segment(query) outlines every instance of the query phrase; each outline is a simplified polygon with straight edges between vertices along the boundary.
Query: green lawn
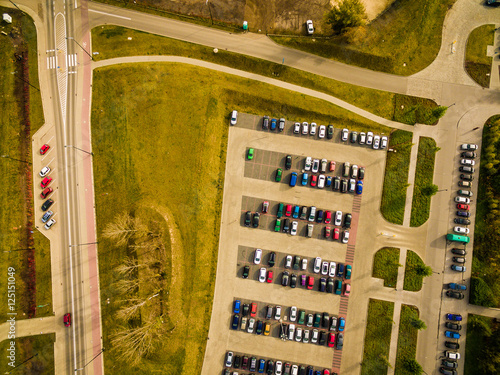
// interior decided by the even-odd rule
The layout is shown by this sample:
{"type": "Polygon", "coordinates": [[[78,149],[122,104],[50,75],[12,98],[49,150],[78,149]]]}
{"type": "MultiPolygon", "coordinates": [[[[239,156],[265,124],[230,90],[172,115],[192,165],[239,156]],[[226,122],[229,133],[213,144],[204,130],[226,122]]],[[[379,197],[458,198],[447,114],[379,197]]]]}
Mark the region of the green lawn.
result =
{"type": "Polygon", "coordinates": [[[373,267],[373,272],[372,276],[376,278],[380,278],[384,280],[384,287],[396,287],[398,272],[398,268],[400,267],[399,260],[400,250],[397,248],[382,248],[375,253],[373,267]]]}
{"type": "Polygon", "coordinates": [[[396,355],[395,374],[402,375],[410,375],[413,374],[406,369],[406,361],[415,359],[418,331],[412,324],[413,319],[419,319],[419,310],[414,306],[401,304],[401,311],[399,327],[397,351],[396,355]]]}
{"type": "MultiPolygon", "coordinates": [[[[23,112],[23,82],[20,78],[21,64],[14,59],[14,54],[24,48],[28,53],[30,69],[30,83],[38,88],[37,44],[35,27],[31,18],[14,9],[0,8],[1,13],[8,12],[13,18],[13,24],[3,23],[0,29],[10,34],[14,30],[22,30],[22,37],[28,44],[23,44],[23,39],[12,40],[11,37],[2,36],[3,43],[0,43],[0,74],[2,78],[0,85],[0,109],[2,116],[0,154],[11,158],[0,158],[0,170],[5,179],[11,182],[3,187],[0,192],[0,201],[9,202],[9,210],[0,210],[0,224],[3,229],[0,238],[0,248],[11,253],[0,252],[0,262],[6,267],[13,267],[16,271],[16,310],[19,319],[27,318],[26,280],[29,274],[26,258],[27,252],[23,249],[27,249],[25,220],[30,219],[27,209],[34,204],[31,198],[27,200],[23,190],[32,186],[26,187],[25,176],[29,165],[15,160],[31,160],[31,149],[21,151],[21,137],[25,136],[23,112]]],[[[50,250],[49,241],[35,230],[33,234],[35,253],[36,275],[36,305],[51,303],[50,250]]],[[[36,88],[30,88],[30,121],[32,135],[43,123],[43,116],[40,93],[36,88]]],[[[7,278],[2,278],[0,282],[2,299],[7,302],[7,278]]],[[[6,320],[7,304],[0,306],[0,317],[6,320]]],[[[53,309],[37,310],[37,316],[50,314],[53,309]]],[[[40,193],[36,185],[33,189],[35,194],[40,193]]],[[[29,138],[27,143],[31,145],[29,138]]]]}
{"type": "Polygon", "coordinates": [[[483,87],[489,87],[492,64],[492,57],[488,57],[486,54],[488,45],[494,45],[494,37],[495,25],[484,25],[477,28],[471,32],[467,41],[465,61],[465,66],[466,70],[473,80],[483,87]]]}
{"type": "Polygon", "coordinates": [[[325,39],[320,38],[276,36],[272,38],[278,43],[340,61],[348,64],[400,75],[411,75],[421,70],[430,64],[436,57],[440,49],[443,21],[447,11],[454,4],[455,0],[426,0],[420,1],[403,0],[395,2],[377,18],[367,25],[346,36],[339,36],[325,39]]]}
{"type": "MultiPolygon", "coordinates": [[[[15,366],[20,366],[11,374],[24,374],[51,375],[55,373],[54,351],[55,334],[45,334],[28,337],[15,338],[15,366]]],[[[7,354],[1,356],[0,365],[5,372],[13,369],[9,364],[10,360],[8,359],[7,354]]],[[[7,353],[10,348],[10,340],[5,340],[0,343],[0,349],[3,353],[7,353]]]]}
{"type": "Polygon", "coordinates": [[[380,300],[369,299],[368,312],[364,345],[363,359],[361,369],[361,375],[378,375],[387,374],[390,343],[393,324],[394,303],[380,300]]]}
{"type": "Polygon", "coordinates": [[[171,55],[180,56],[207,61],[237,69],[273,78],[329,94],[384,118],[409,124],[414,124],[413,117],[418,114],[418,122],[432,124],[436,121],[428,113],[438,105],[433,100],[403,95],[352,85],[265,60],[253,57],[222,50],[215,55],[212,48],[117,26],[108,25],[94,28],[92,32],[92,40],[93,50],[100,52],[93,58],[100,60],[116,57],[150,55],[171,55]]]}
{"type": "Polygon", "coordinates": [[[468,326],[465,344],[465,354],[464,375],[497,375],[500,363],[500,357],[498,349],[500,344],[500,325],[494,319],[483,316],[468,314],[468,326]]]}
{"type": "Polygon", "coordinates": [[[425,266],[425,263],[421,259],[414,251],[408,250],[406,260],[405,271],[404,284],[403,289],[410,291],[417,291],[421,290],[422,286],[423,277],[417,273],[417,268],[420,266],[425,266]]]}
{"type": "MultiPolygon", "coordinates": [[[[155,63],[156,64],[126,65],[103,68],[94,72],[93,89],[92,125],[97,226],[98,230],[104,347],[109,350],[104,358],[107,372],[127,374],[153,374],[161,367],[161,373],[195,374],[200,372],[209,325],[216,268],[222,190],[224,182],[228,122],[231,109],[252,113],[267,113],[273,116],[302,119],[311,118],[362,128],[373,126],[371,122],[324,101],[276,88],[271,89],[265,84],[183,64],[155,63]],[[102,230],[121,213],[127,213],[142,220],[149,219],[168,229],[169,234],[164,246],[172,265],[165,264],[159,273],[169,292],[167,297],[163,287],[159,295],[147,305],[160,309],[159,330],[166,333],[153,352],[137,366],[128,366],[111,340],[123,323],[116,316],[123,302],[116,288],[117,275],[115,269],[128,256],[136,257],[131,249],[103,237],[102,230]],[[179,262],[180,266],[173,266],[174,262],[179,262]]],[[[150,286],[143,286],[138,292],[142,297],[151,291],[150,286]]],[[[128,323],[131,328],[138,328],[136,321],[128,323]]]]}
{"type": "Polygon", "coordinates": [[[391,135],[388,149],[393,149],[397,152],[387,152],[387,157],[382,197],[381,206],[381,212],[383,217],[388,221],[397,224],[403,224],[406,199],[406,192],[408,185],[408,174],[412,142],[412,133],[402,130],[396,130],[391,135]]]}
{"type": "Polygon", "coordinates": [[[410,226],[417,227],[425,223],[429,217],[431,200],[431,196],[423,193],[422,189],[433,184],[433,176],[435,160],[435,155],[439,148],[437,148],[434,139],[427,137],[420,137],[419,142],[416,167],[414,185],[410,223],[410,226]]]}

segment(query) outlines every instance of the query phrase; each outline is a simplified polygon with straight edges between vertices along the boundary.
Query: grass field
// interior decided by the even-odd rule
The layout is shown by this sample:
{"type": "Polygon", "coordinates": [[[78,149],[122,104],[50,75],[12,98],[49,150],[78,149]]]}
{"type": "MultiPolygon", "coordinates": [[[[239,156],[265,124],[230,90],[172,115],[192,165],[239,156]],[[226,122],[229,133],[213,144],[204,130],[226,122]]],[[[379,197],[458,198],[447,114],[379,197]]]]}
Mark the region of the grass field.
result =
{"type": "Polygon", "coordinates": [[[397,248],[382,248],[375,253],[373,267],[373,272],[372,277],[384,279],[384,287],[396,287],[398,273],[399,263],[399,256],[400,250],[397,248]]]}
{"type": "Polygon", "coordinates": [[[401,304],[401,311],[398,337],[397,354],[396,352],[395,374],[402,375],[411,375],[412,373],[407,370],[405,366],[406,361],[409,360],[415,359],[418,331],[412,324],[412,319],[419,319],[419,310],[414,306],[401,304]]]}
{"type": "MultiPolygon", "coordinates": [[[[16,370],[12,371],[12,374],[24,374],[51,375],[55,373],[54,350],[55,334],[45,334],[28,337],[16,338],[15,351],[15,355],[16,359],[15,364],[16,366],[20,365],[16,370]],[[21,365],[25,360],[27,362],[21,365]],[[28,359],[33,356],[33,359],[28,359]]],[[[13,369],[8,365],[9,361],[6,355],[2,355],[0,361],[0,367],[6,371],[13,369]]],[[[7,353],[10,348],[10,340],[5,340],[0,343],[0,349],[3,353],[7,353]]]]}
{"type": "Polygon", "coordinates": [[[413,291],[417,291],[421,290],[422,286],[423,276],[419,275],[416,270],[418,266],[425,266],[425,263],[421,259],[414,251],[408,250],[407,253],[405,269],[404,285],[403,288],[404,290],[413,291]]]}
{"type": "Polygon", "coordinates": [[[440,49],[443,21],[447,11],[454,4],[455,0],[427,0],[416,2],[409,0],[400,0],[392,3],[390,7],[368,25],[359,29],[347,36],[339,36],[328,39],[303,37],[303,38],[280,36],[272,37],[276,42],[290,47],[299,49],[350,64],[374,70],[401,75],[410,75],[421,70],[430,64],[436,57],[440,49]],[[409,19],[411,24],[409,28],[409,19]]]}
{"type": "Polygon", "coordinates": [[[116,57],[150,55],[170,55],[187,57],[207,61],[237,69],[273,78],[329,94],[384,118],[391,120],[410,124],[414,124],[413,118],[418,114],[418,122],[431,124],[436,121],[429,117],[429,112],[438,105],[432,100],[398,94],[352,85],[265,60],[222,50],[215,55],[212,48],[117,26],[106,25],[92,29],[92,48],[100,53],[93,58],[100,60],[116,57]]]}
{"type": "Polygon", "coordinates": [[[492,62],[492,57],[488,57],[486,54],[488,45],[494,45],[494,37],[495,25],[484,25],[475,29],[471,32],[467,41],[465,61],[465,66],[466,70],[473,80],[483,87],[489,87],[492,62]]]}
{"type": "Polygon", "coordinates": [[[387,158],[381,205],[381,212],[383,217],[388,221],[397,224],[403,224],[406,199],[406,192],[408,185],[408,174],[412,142],[412,133],[402,130],[396,130],[391,135],[388,148],[395,150],[397,152],[387,152],[387,158]]]}
{"type": "MultiPolygon", "coordinates": [[[[0,44],[0,74],[3,78],[0,83],[0,109],[3,121],[0,127],[0,136],[2,140],[0,147],[0,154],[11,158],[0,158],[0,170],[5,179],[12,182],[6,185],[0,191],[0,201],[9,202],[9,210],[0,210],[0,224],[3,229],[0,238],[0,246],[3,250],[13,252],[0,252],[0,262],[6,267],[14,267],[16,271],[16,307],[18,314],[18,319],[26,318],[24,309],[26,305],[25,296],[26,285],[20,275],[25,268],[24,251],[19,244],[23,239],[23,226],[26,219],[26,211],[25,198],[22,190],[25,185],[25,172],[26,164],[12,159],[26,160],[31,158],[31,151],[27,154],[21,153],[21,143],[20,136],[24,135],[23,124],[23,106],[22,81],[19,76],[20,64],[14,60],[14,53],[19,50],[13,44],[22,45],[22,40],[17,39],[13,41],[10,37],[2,37],[4,42],[0,44]]],[[[51,304],[50,250],[49,241],[35,230],[34,238],[37,290],[36,300],[38,305],[51,304]]],[[[38,75],[36,31],[32,19],[16,10],[0,8],[1,13],[8,11],[14,22],[10,25],[4,23],[0,29],[8,34],[14,28],[22,30],[22,34],[27,43],[27,49],[29,54],[30,74],[30,81],[33,85],[38,87],[38,75]]],[[[32,134],[43,124],[43,115],[40,95],[38,90],[30,88],[30,116],[32,134]]],[[[7,301],[7,278],[2,278],[0,282],[2,300],[7,301]]],[[[36,312],[38,316],[51,314],[52,310],[51,306],[36,312]]],[[[0,308],[0,317],[6,319],[7,306],[6,302],[0,308]]]]}
{"type": "Polygon", "coordinates": [[[500,334],[500,325],[495,319],[483,316],[468,314],[468,326],[465,345],[465,355],[464,374],[469,375],[496,375],[498,371],[499,356],[498,349],[500,334]]]}
{"type": "Polygon", "coordinates": [[[368,307],[368,315],[367,319],[363,358],[361,369],[361,375],[370,375],[387,374],[390,343],[393,324],[394,303],[380,300],[370,299],[368,307]]]}
{"type": "Polygon", "coordinates": [[[125,374],[153,374],[161,367],[161,373],[195,374],[200,372],[210,319],[217,255],[220,213],[225,166],[228,120],[231,109],[253,113],[267,113],[276,117],[328,119],[360,127],[370,127],[371,123],[329,103],[280,89],[271,90],[264,84],[182,64],[156,63],[104,68],[94,72],[92,122],[97,222],[99,242],[104,244],[99,248],[104,347],[109,348],[104,358],[107,371],[125,374]],[[167,311],[175,311],[177,315],[164,314],[162,322],[174,331],[137,367],[127,366],[111,343],[111,337],[120,328],[116,315],[120,302],[113,284],[116,279],[115,268],[127,254],[125,249],[102,236],[102,229],[120,213],[127,212],[143,218],[149,216],[140,212],[153,212],[158,221],[169,228],[172,246],[167,251],[172,258],[171,276],[167,270],[166,283],[170,285],[168,297],[160,301],[167,311]],[[260,93],[257,97],[252,92],[260,93]]]}
{"type": "Polygon", "coordinates": [[[433,176],[435,160],[435,155],[438,149],[434,140],[428,137],[420,137],[419,142],[415,175],[411,213],[410,226],[417,227],[423,224],[428,220],[430,212],[431,196],[423,193],[421,190],[433,184],[433,176]]]}

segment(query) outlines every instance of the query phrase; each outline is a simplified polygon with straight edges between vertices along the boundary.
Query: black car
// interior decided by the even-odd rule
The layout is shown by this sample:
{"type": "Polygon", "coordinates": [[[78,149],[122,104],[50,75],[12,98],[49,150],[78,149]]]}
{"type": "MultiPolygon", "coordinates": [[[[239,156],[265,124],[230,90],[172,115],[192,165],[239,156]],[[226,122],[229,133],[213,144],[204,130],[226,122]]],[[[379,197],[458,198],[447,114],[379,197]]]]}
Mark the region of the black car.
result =
{"type": "Polygon", "coordinates": [[[247,316],[250,310],[250,308],[249,304],[243,304],[242,311],[242,316],[247,316]]]}
{"type": "Polygon", "coordinates": [[[339,177],[334,177],[333,183],[332,185],[332,189],[337,191],[340,190],[341,181],[339,177]]]}
{"type": "Polygon", "coordinates": [[[325,292],[326,290],[326,278],[320,278],[319,289],[320,292],[325,292]]]}
{"type": "Polygon", "coordinates": [[[245,214],[245,221],[244,223],[246,227],[250,227],[251,223],[252,215],[251,211],[247,211],[245,214]]]}
{"type": "Polygon", "coordinates": [[[290,287],[292,288],[296,288],[297,282],[297,276],[294,274],[292,274],[290,278],[290,287]]]}
{"type": "Polygon", "coordinates": [[[233,364],[233,368],[237,368],[236,369],[240,368],[241,361],[241,357],[238,355],[237,354],[234,358],[233,364]]]}
{"type": "Polygon", "coordinates": [[[290,221],[289,219],[285,219],[284,222],[282,232],[287,234],[290,229],[290,221]]]}
{"type": "Polygon", "coordinates": [[[343,333],[339,333],[337,334],[336,343],[336,349],[338,350],[342,350],[343,346],[343,333]]]}
{"type": "Polygon", "coordinates": [[[333,293],[334,289],[334,279],[332,278],[328,278],[327,281],[326,292],[329,293],[333,293]]]}
{"type": "Polygon", "coordinates": [[[344,217],[344,226],[345,228],[349,228],[351,227],[352,215],[351,213],[347,213],[344,217]]]}
{"type": "Polygon", "coordinates": [[[327,138],[329,139],[333,139],[334,133],[334,129],[333,125],[328,125],[327,130],[327,138]]]}
{"type": "Polygon", "coordinates": [[[459,299],[463,299],[464,298],[464,294],[460,292],[448,290],[447,292],[446,290],[446,295],[451,298],[459,299]]]}
{"type": "Polygon", "coordinates": [[[322,223],[324,214],[324,211],[323,210],[319,210],[317,213],[316,222],[318,223],[322,223]]]}
{"type": "Polygon", "coordinates": [[[274,252],[270,252],[269,255],[268,266],[270,267],[274,267],[276,258],[276,253],[274,252]]]}
{"type": "Polygon", "coordinates": [[[263,130],[268,130],[269,128],[269,116],[266,115],[265,117],[264,115],[263,122],[262,126],[263,130]]]}
{"type": "Polygon", "coordinates": [[[467,152],[462,152],[461,155],[462,158],[468,158],[473,159],[478,155],[474,152],[470,151],[465,151],[467,152]]]}
{"type": "Polygon", "coordinates": [[[348,184],[347,180],[343,179],[341,181],[341,191],[342,193],[346,193],[347,192],[348,184]]]}
{"type": "Polygon", "coordinates": [[[285,125],[285,120],[284,118],[280,118],[278,126],[278,131],[280,132],[284,131],[285,125]]]}
{"type": "Polygon", "coordinates": [[[234,315],[233,316],[231,328],[234,330],[237,330],[239,325],[239,316],[240,315],[236,314],[234,315]]]}
{"type": "Polygon", "coordinates": [[[463,264],[466,262],[466,258],[464,257],[460,257],[460,256],[458,257],[454,257],[452,258],[453,262],[463,264]]]}
{"type": "Polygon", "coordinates": [[[456,211],[456,215],[458,216],[465,217],[470,217],[470,212],[466,211],[456,211]]]}
{"type": "Polygon", "coordinates": [[[330,318],[328,313],[326,312],[324,312],[322,316],[322,327],[328,329],[330,325],[330,318]]]}
{"type": "Polygon", "coordinates": [[[443,359],[441,363],[442,365],[447,367],[450,368],[458,368],[458,363],[454,361],[450,361],[443,359]]]}
{"type": "Polygon", "coordinates": [[[471,223],[471,221],[467,219],[461,218],[455,218],[454,221],[457,224],[470,225],[471,223]]]}
{"type": "Polygon", "coordinates": [[[295,270],[299,270],[300,268],[301,257],[299,256],[294,256],[293,269],[295,270]]]}
{"type": "Polygon", "coordinates": [[[257,211],[255,214],[254,212],[253,219],[253,227],[256,228],[259,226],[260,216],[260,215],[257,211]]]}
{"type": "Polygon", "coordinates": [[[261,335],[263,331],[263,322],[259,320],[258,322],[257,320],[256,329],[256,333],[257,335],[261,335]]]}
{"type": "Polygon", "coordinates": [[[288,286],[289,280],[289,273],[288,271],[284,271],[282,275],[282,286],[288,286]]]}
{"type": "Polygon", "coordinates": [[[460,179],[467,181],[472,181],[474,179],[473,176],[465,174],[460,174],[460,179]]]}
{"type": "Polygon", "coordinates": [[[247,264],[245,267],[244,265],[242,277],[246,279],[247,277],[248,279],[250,268],[247,264]]]}
{"type": "Polygon", "coordinates": [[[274,371],[274,361],[272,360],[268,360],[267,363],[267,373],[268,375],[272,375],[274,371]]]}
{"type": "Polygon", "coordinates": [[[358,178],[359,180],[363,180],[364,178],[365,173],[365,169],[364,167],[360,167],[358,173],[358,178]]]}
{"type": "Polygon", "coordinates": [[[327,338],[327,333],[324,331],[320,331],[319,335],[319,339],[318,344],[323,346],[324,345],[325,345],[327,338]]]}
{"type": "Polygon", "coordinates": [[[225,369],[223,373],[223,375],[231,375],[231,373],[229,369],[225,369]]]}
{"type": "Polygon", "coordinates": [[[467,254],[466,250],[463,249],[453,248],[452,247],[451,251],[453,254],[458,255],[465,256],[467,254]]]}
{"type": "Polygon", "coordinates": [[[445,325],[446,328],[454,330],[460,331],[462,327],[460,324],[450,322],[446,322],[445,325]]]}
{"type": "Polygon", "coordinates": [[[443,367],[440,367],[440,373],[446,375],[457,375],[457,371],[452,369],[448,369],[443,367]]]}
{"type": "Polygon", "coordinates": [[[350,142],[352,143],[356,143],[358,134],[356,131],[352,131],[350,135],[350,142]]]}
{"type": "Polygon", "coordinates": [[[286,158],[285,163],[285,167],[287,170],[291,169],[292,165],[292,157],[291,155],[287,155],[286,158]]]}
{"type": "Polygon", "coordinates": [[[45,201],[41,207],[42,211],[47,211],[54,202],[52,199],[47,199],[49,200],[45,201]]]}
{"type": "Polygon", "coordinates": [[[460,347],[460,345],[458,343],[449,341],[445,341],[445,345],[447,348],[454,349],[459,349],[460,347]]]}

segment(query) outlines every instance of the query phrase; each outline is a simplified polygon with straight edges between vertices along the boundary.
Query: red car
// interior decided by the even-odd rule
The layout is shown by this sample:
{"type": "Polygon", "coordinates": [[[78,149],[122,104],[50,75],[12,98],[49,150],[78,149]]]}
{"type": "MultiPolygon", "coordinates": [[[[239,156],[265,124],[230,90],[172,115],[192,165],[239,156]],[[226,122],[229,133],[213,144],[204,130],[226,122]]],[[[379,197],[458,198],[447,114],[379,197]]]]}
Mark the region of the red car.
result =
{"type": "Polygon", "coordinates": [[[292,212],[292,205],[288,204],[286,207],[285,216],[289,216],[287,217],[291,216],[292,212]]]}
{"type": "Polygon", "coordinates": [[[330,371],[328,369],[324,369],[323,374],[324,375],[330,375],[330,371]]]}
{"type": "Polygon", "coordinates": [[[52,180],[52,178],[50,177],[45,177],[42,181],[40,185],[42,189],[43,188],[47,187],[47,185],[49,185],[52,180]]]}
{"type": "Polygon", "coordinates": [[[42,191],[42,193],[40,195],[42,199],[45,199],[49,194],[53,192],[53,189],[49,187],[42,191]]]}
{"type": "Polygon", "coordinates": [[[269,270],[271,271],[268,271],[267,276],[267,283],[272,283],[273,279],[273,271],[269,270]]]}
{"type": "Polygon", "coordinates": [[[335,171],[336,163],[335,161],[331,161],[329,166],[329,170],[332,172],[335,171]]]}
{"type": "Polygon", "coordinates": [[[328,338],[328,344],[327,342],[328,347],[334,347],[335,343],[335,334],[333,333],[329,333],[328,338]]]}
{"type": "Polygon", "coordinates": [[[63,322],[64,320],[64,325],[67,327],[71,326],[71,313],[67,313],[64,315],[63,322]]]}
{"type": "Polygon", "coordinates": [[[458,204],[456,205],[457,209],[468,210],[470,209],[470,206],[465,204],[458,204]]]}
{"type": "Polygon", "coordinates": [[[310,276],[308,276],[307,289],[312,290],[314,285],[314,277],[310,276]]]}
{"type": "Polygon", "coordinates": [[[326,226],[325,229],[325,238],[329,238],[331,234],[331,228],[328,226],[326,226]]]}
{"type": "Polygon", "coordinates": [[[326,211],[325,216],[325,224],[330,224],[332,219],[332,213],[330,211],[326,211]]]}
{"type": "Polygon", "coordinates": [[[315,187],[317,184],[318,177],[315,175],[313,175],[312,174],[311,179],[310,185],[313,187],[315,187]]]}
{"type": "Polygon", "coordinates": [[[252,303],[251,306],[251,311],[250,313],[251,317],[255,317],[257,313],[257,305],[256,303],[252,303]]]}
{"type": "Polygon", "coordinates": [[[40,154],[43,155],[50,149],[50,146],[46,144],[44,144],[40,149],[40,154]]]}
{"type": "Polygon", "coordinates": [[[340,236],[340,229],[338,228],[334,228],[333,239],[335,240],[339,240],[340,236]]]}

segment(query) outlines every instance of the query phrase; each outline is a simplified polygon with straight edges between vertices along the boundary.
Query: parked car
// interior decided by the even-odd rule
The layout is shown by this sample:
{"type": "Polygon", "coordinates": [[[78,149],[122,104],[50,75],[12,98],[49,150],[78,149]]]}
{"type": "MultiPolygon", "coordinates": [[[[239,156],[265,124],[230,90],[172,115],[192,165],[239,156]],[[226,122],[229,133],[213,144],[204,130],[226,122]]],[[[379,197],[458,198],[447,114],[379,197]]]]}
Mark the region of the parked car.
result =
{"type": "Polygon", "coordinates": [[[469,174],[473,174],[475,172],[475,168],[470,166],[460,166],[458,171],[469,174]]]}
{"type": "Polygon", "coordinates": [[[45,212],[41,219],[43,223],[45,223],[52,217],[53,213],[53,211],[48,210],[50,211],[45,212]]]}
{"type": "Polygon", "coordinates": [[[278,182],[280,182],[282,178],[283,170],[280,168],[279,167],[276,171],[275,177],[275,181],[278,182]]]}
{"type": "Polygon", "coordinates": [[[470,206],[465,204],[458,204],[456,205],[457,209],[464,210],[469,210],[470,208],[470,206]]]}
{"type": "Polygon", "coordinates": [[[317,187],[321,189],[323,189],[325,186],[326,178],[325,176],[321,174],[318,178],[318,182],[317,187]]]}
{"type": "Polygon", "coordinates": [[[453,228],[454,232],[461,234],[469,234],[470,231],[469,228],[458,226],[456,226],[453,228]]]}
{"type": "Polygon", "coordinates": [[[464,266],[457,265],[453,264],[452,266],[451,264],[451,268],[453,271],[460,272],[464,272],[466,271],[466,267],[464,266]]]}
{"type": "Polygon", "coordinates": [[[45,201],[41,207],[42,211],[47,211],[54,202],[52,199],[49,199],[45,201]]]}
{"type": "Polygon", "coordinates": [[[297,172],[292,172],[290,176],[289,186],[291,187],[295,187],[297,182],[298,175],[297,172]]]}
{"type": "Polygon", "coordinates": [[[446,360],[443,359],[441,363],[444,366],[450,368],[456,368],[458,367],[458,363],[454,361],[450,361],[446,360]]]}
{"type": "Polygon", "coordinates": [[[267,275],[266,282],[268,283],[272,283],[273,279],[273,272],[274,271],[270,270],[268,272],[267,270],[267,275]]]}
{"type": "Polygon", "coordinates": [[[302,125],[302,133],[303,135],[307,135],[309,130],[309,126],[308,122],[303,122],[302,125]]]}
{"type": "Polygon", "coordinates": [[[51,187],[47,187],[49,188],[44,189],[40,195],[41,198],[44,199],[51,193],[53,192],[53,189],[51,187]]]}
{"type": "Polygon", "coordinates": [[[468,158],[473,159],[478,155],[474,152],[470,151],[466,151],[464,152],[463,152],[459,155],[463,158],[468,158]]]}
{"type": "Polygon", "coordinates": [[[277,120],[273,118],[272,120],[271,118],[271,123],[270,130],[274,131],[275,129],[276,131],[277,125],[277,120]]]}
{"type": "Polygon", "coordinates": [[[474,144],[462,144],[461,146],[461,150],[472,151],[476,150],[478,149],[478,145],[474,144]]]}
{"type": "Polygon", "coordinates": [[[284,271],[282,275],[282,280],[281,282],[282,286],[288,286],[289,282],[289,273],[288,271],[284,271]]]}
{"type": "Polygon", "coordinates": [[[332,139],[334,134],[334,129],[333,125],[328,125],[327,130],[327,137],[328,139],[332,139]]]}
{"type": "Polygon", "coordinates": [[[453,314],[450,313],[446,314],[446,319],[454,321],[462,321],[462,316],[459,314],[453,314]]]}
{"type": "Polygon", "coordinates": [[[259,282],[264,283],[266,280],[266,275],[267,271],[264,267],[260,269],[259,274],[259,282]]]}
{"type": "Polygon", "coordinates": [[[459,203],[468,204],[470,203],[470,199],[465,197],[459,196],[458,196],[454,198],[455,202],[459,203]]]}
{"type": "Polygon", "coordinates": [[[268,117],[267,115],[263,117],[263,121],[262,126],[263,130],[268,130],[269,128],[269,115],[268,117]]]}
{"type": "Polygon", "coordinates": [[[259,226],[260,218],[260,213],[256,212],[253,215],[252,225],[255,229],[256,228],[259,226]]]}
{"type": "Polygon", "coordinates": [[[460,292],[448,290],[447,292],[446,290],[446,295],[451,298],[459,299],[463,299],[464,298],[464,294],[460,292]]]}
{"type": "Polygon", "coordinates": [[[470,217],[470,212],[466,211],[456,211],[456,215],[462,217],[470,217]]]}
{"type": "Polygon", "coordinates": [[[312,35],[314,33],[314,29],[312,20],[307,20],[306,23],[306,27],[308,35],[312,35]]]}
{"type": "Polygon", "coordinates": [[[445,325],[446,328],[458,331],[461,330],[462,326],[459,324],[450,322],[446,322],[445,325]]]}
{"type": "Polygon", "coordinates": [[[445,357],[451,360],[459,360],[461,357],[459,353],[450,351],[445,351],[445,357]]]}
{"type": "Polygon", "coordinates": [[[284,131],[285,125],[285,120],[284,118],[280,118],[279,120],[278,131],[280,132],[284,131]]]}
{"type": "Polygon", "coordinates": [[[44,144],[40,149],[40,154],[43,155],[50,149],[50,146],[48,144],[44,144]]]}
{"type": "Polygon", "coordinates": [[[387,147],[388,141],[388,137],[386,136],[382,136],[381,139],[380,149],[385,149],[387,147]]]}
{"type": "Polygon", "coordinates": [[[336,211],[335,215],[334,224],[336,226],[341,226],[342,224],[342,215],[343,215],[342,211],[336,211]]]}
{"type": "Polygon", "coordinates": [[[345,279],[347,279],[347,280],[351,278],[352,268],[352,266],[350,265],[346,265],[345,270],[345,279]]]}
{"type": "Polygon", "coordinates": [[[365,173],[365,169],[364,167],[360,167],[358,175],[358,179],[361,180],[365,179],[364,178],[365,173]]]}
{"type": "Polygon", "coordinates": [[[338,350],[342,350],[343,346],[343,333],[338,333],[336,336],[336,349],[338,350]]]}
{"type": "Polygon", "coordinates": [[[48,230],[56,223],[56,220],[54,219],[50,219],[44,226],[45,229],[48,230]]]}
{"type": "Polygon", "coordinates": [[[449,341],[445,341],[445,346],[448,348],[456,350],[460,348],[460,345],[458,343],[449,341]]]}
{"type": "Polygon", "coordinates": [[[348,230],[344,230],[343,234],[342,243],[347,244],[349,239],[349,232],[348,230]]]}
{"type": "Polygon", "coordinates": [[[344,128],[343,130],[342,128],[341,135],[341,139],[344,143],[345,142],[348,140],[348,136],[349,132],[348,129],[344,128]]]}
{"type": "Polygon", "coordinates": [[[226,353],[226,359],[225,363],[226,367],[232,367],[233,359],[233,351],[232,353],[231,351],[226,353]]]}
{"type": "Polygon", "coordinates": [[[365,144],[366,142],[366,133],[364,132],[360,132],[359,137],[359,144],[365,144]]]}
{"type": "Polygon", "coordinates": [[[380,143],[380,136],[376,135],[375,135],[373,139],[373,143],[372,148],[375,149],[379,149],[380,143]]]}
{"type": "Polygon", "coordinates": [[[471,221],[467,219],[461,218],[455,218],[454,221],[456,224],[469,225],[471,224],[471,221]]]}
{"type": "Polygon", "coordinates": [[[291,169],[292,165],[292,157],[291,155],[287,155],[285,159],[285,169],[287,170],[291,169]]]}
{"type": "Polygon", "coordinates": [[[464,256],[467,254],[466,250],[463,249],[453,248],[452,247],[451,252],[454,254],[464,256]]]}
{"type": "Polygon", "coordinates": [[[358,132],[356,131],[352,131],[350,135],[350,142],[352,143],[356,143],[357,141],[358,136],[358,132]]]}
{"type": "Polygon", "coordinates": [[[290,232],[291,235],[294,236],[297,234],[298,226],[298,222],[296,221],[292,221],[292,226],[290,232]]]}
{"type": "Polygon", "coordinates": [[[472,183],[469,181],[465,181],[461,180],[458,182],[458,186],[463,187],[470,188],[472,187],[472,183]]]}
{"type": "Polygon", "coordinates": [[[368,145],[372,145],[374,136],[372,132],[367,132],[367,136],[366,143],[368,145]]]}
{"type": "Polygon", "coordinates": [[[450,331],[445,331],[445,336],[449,338],[458,339],[460,338],[460,334],[456,332],[450,331]]]}
{"type": "Polygon", "coordinates": [[[340,332],[344,331],[345,327],[345,318],[341,317],[339,318],[338,319],[338,328],[337,328],[339,332],[340,332]]]}
{"type": "Polygon", "coordinates": [[[43,168],[42,169],[39,173],[40,178],[41,177],[45,177],[51,170],[50,167],[47,166],[43,168]]]}
{"type": "Polygon", "coordinates": [[[313,162],[311,171],[314,173],[318,173],[320,165],[320,163],[319,159],[314,159],[313,162]]]}
{"type": "Polygon", "coordinates": [[[363,181],[358,180],[356,186],[356,194],[361,195],[363,191],[363,181]]]}
{"type": "Polygon", "coordinates": [[[254,156],[254,148],[249,148],[247,154],[247,158],[248,160],[252,160],[254,156]]]}
{"type": "Polygon", "coordinates": [[[458,190],[458,194],[466,197],[472,197],[473,195],[472,191],[468,190],[466,190],[460,189],[462,190],[458,190]]]}
{"type": "Polygon", "coordinates": [[[51,183],[52,179],[49,175],[48,177],[46,177],[42,180],[40,184],[41,188],[45,188],[51,183]]]}
{"type": "Polygon", "coordinates": [[[464,257],[454,257],[452,258],[453,262],[460,264],[465,264],[466,262],[466,258],[464,257]]]}
{"type": "Polygon", "coordinates": [[[318,136],[320,139],[324,139],[326,135],[326,126],[324,125],[320,125],[319,128],[318,136]]]}
{"type": "Polygon", "coordinates": [[[449,289],[456,290],[467,290],[467,286],[464,284],[453,283],[449,283],[448,286],[449,289]]]}
{"type": "Polygon", "coordinates": [[[334,282],[334,294],[339,295],[341,295],[342,291],[342,281],[338,279],[337,278],[334,282]]]}

